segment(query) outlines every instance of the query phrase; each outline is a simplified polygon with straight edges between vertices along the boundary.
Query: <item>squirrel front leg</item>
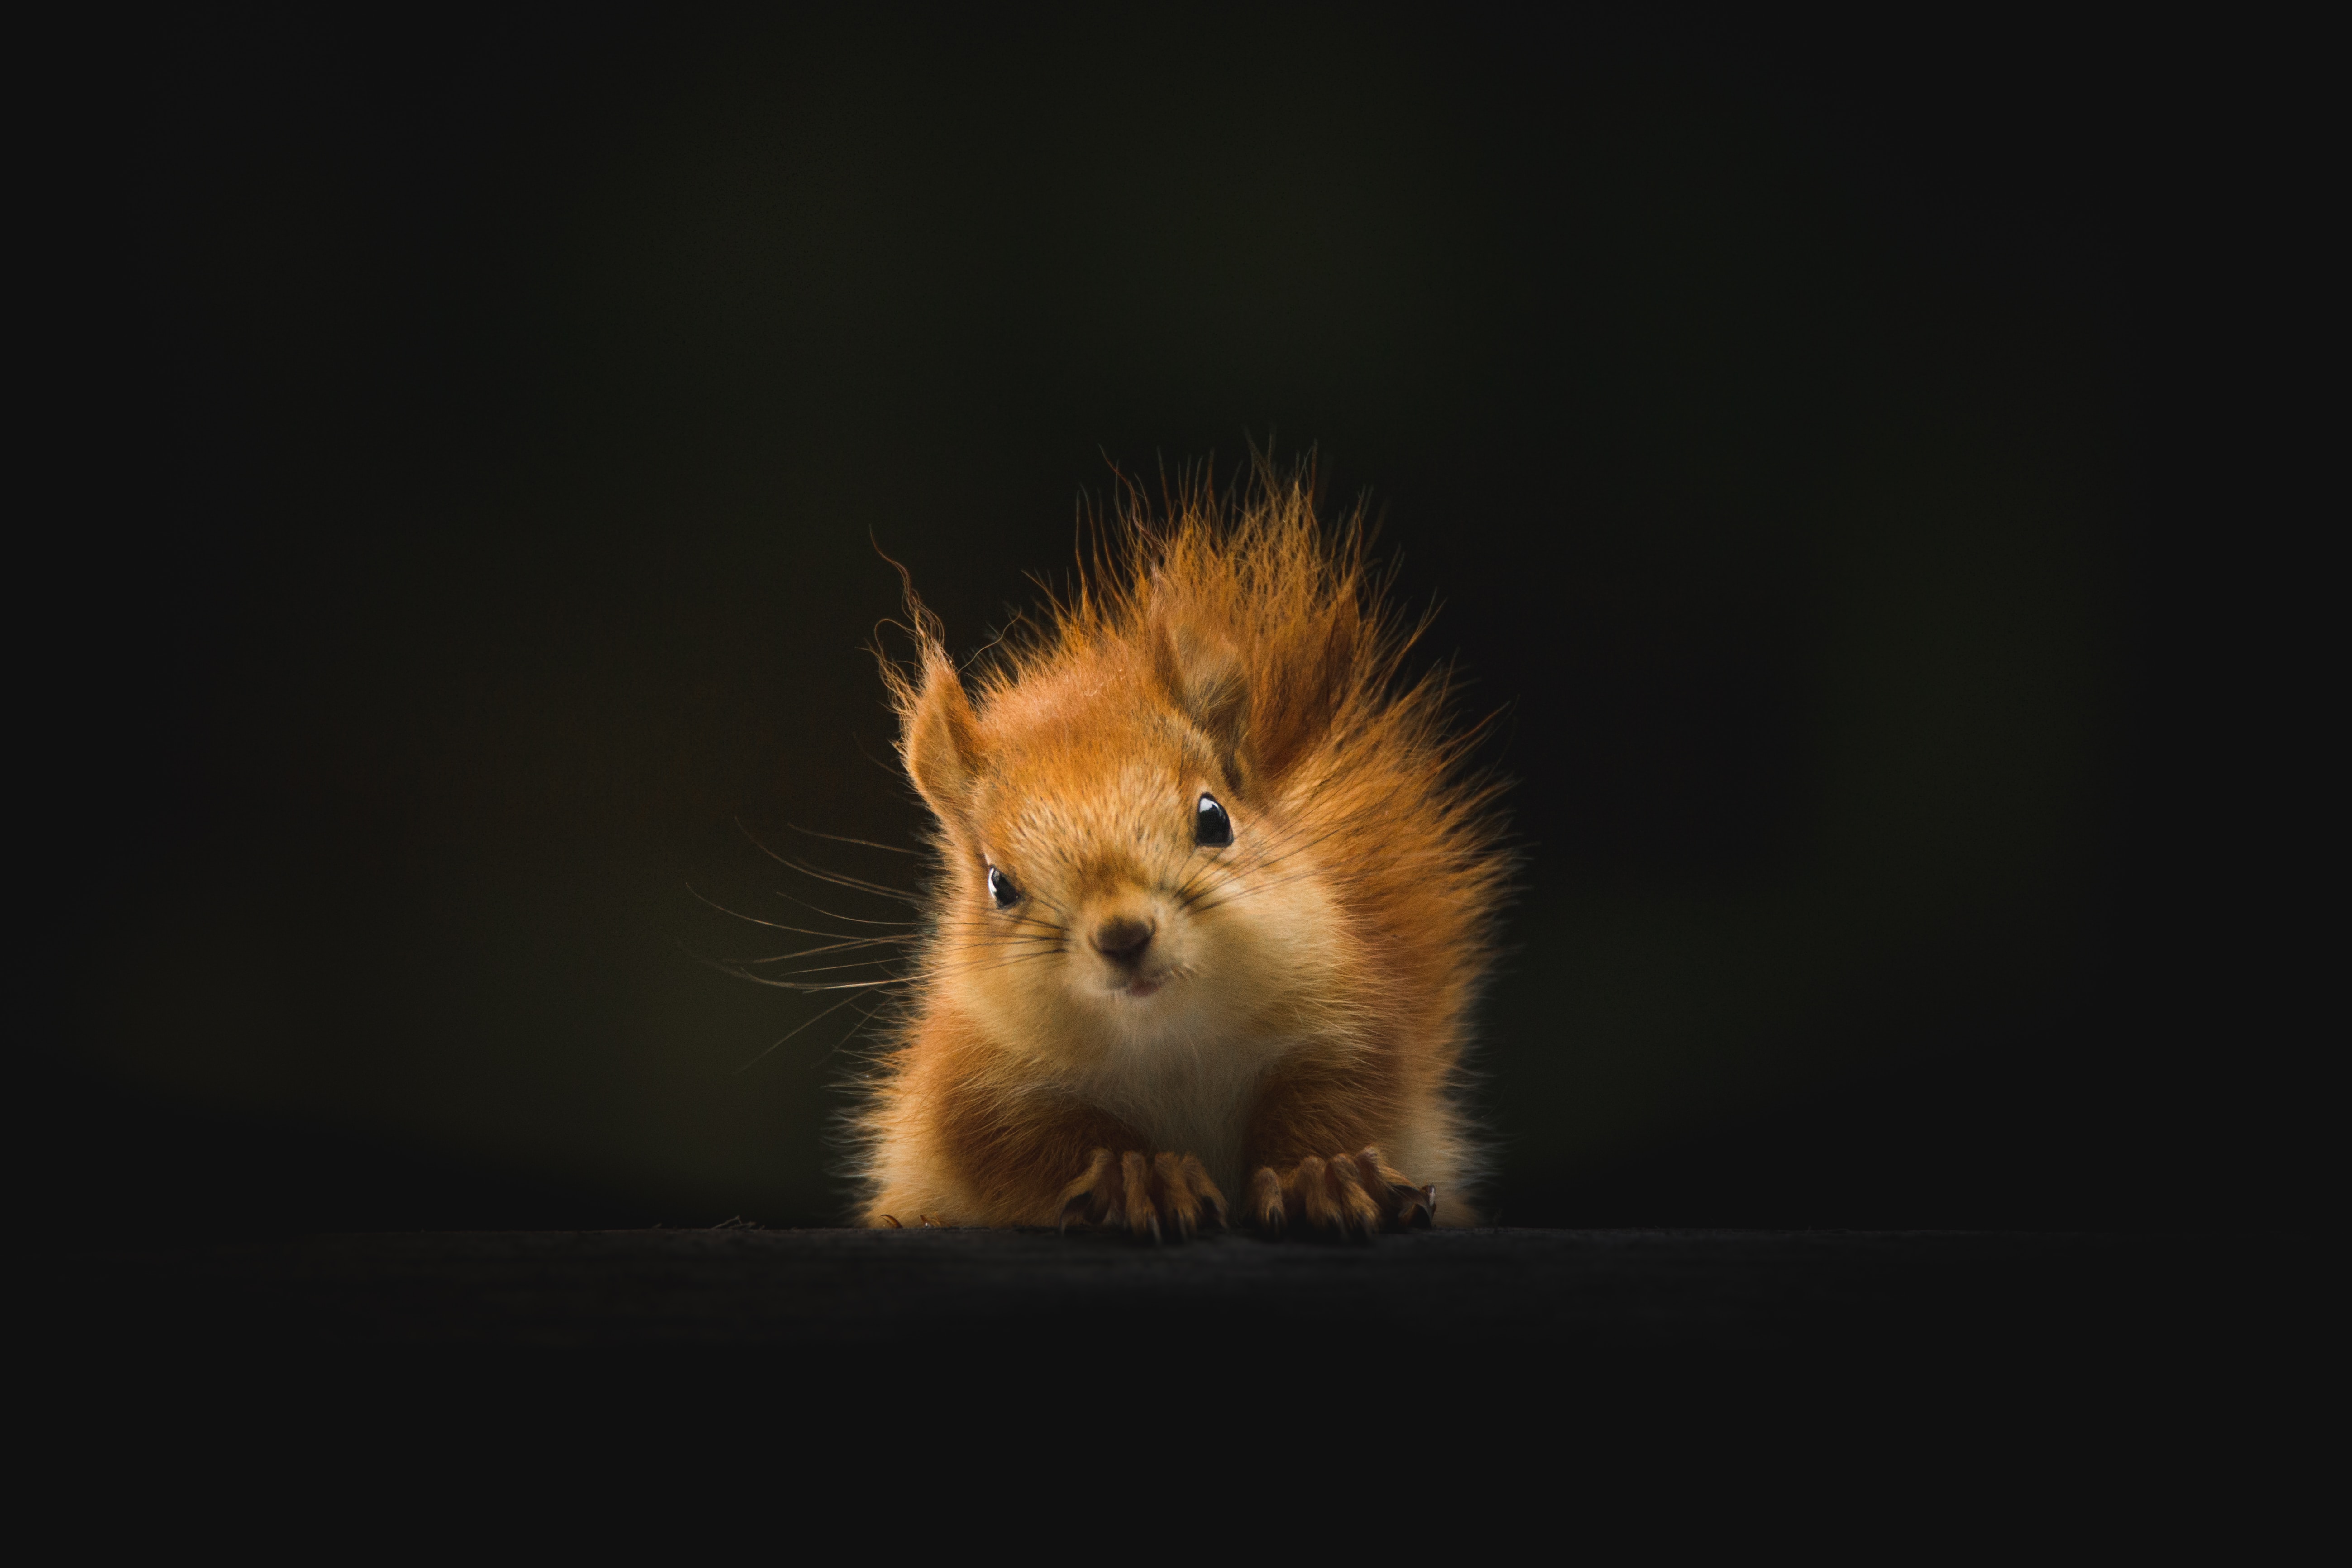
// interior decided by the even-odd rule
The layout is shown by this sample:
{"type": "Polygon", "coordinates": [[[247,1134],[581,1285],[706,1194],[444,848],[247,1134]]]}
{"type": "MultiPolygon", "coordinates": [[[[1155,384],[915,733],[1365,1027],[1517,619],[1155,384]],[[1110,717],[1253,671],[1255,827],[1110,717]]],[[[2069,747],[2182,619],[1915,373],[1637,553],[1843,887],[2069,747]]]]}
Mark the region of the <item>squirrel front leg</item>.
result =
{"type": "Polygon", "coordinates": [[[1253,1114],[1245,1148],[1245,1167],[1253,1172],[1244,1208],[1244,1216],[1269,1236],[1296,1229],[1366,1237],[1383,1229],[1431,1225],[1437,1199],[1434,1185],[1417,1186],[1384,1159],[1377,1140],[1382,1085],[1377,1073],[1308,1067],[1280,1075],[1265,1085],[1253,1114]]]}

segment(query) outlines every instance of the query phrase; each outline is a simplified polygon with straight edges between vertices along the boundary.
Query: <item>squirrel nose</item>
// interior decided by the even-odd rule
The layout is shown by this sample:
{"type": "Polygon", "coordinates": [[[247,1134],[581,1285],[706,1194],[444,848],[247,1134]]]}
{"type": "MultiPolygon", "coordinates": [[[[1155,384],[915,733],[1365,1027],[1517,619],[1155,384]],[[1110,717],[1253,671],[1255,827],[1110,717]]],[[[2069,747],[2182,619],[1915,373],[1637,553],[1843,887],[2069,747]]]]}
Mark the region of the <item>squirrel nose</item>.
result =
{"type": "Polygon", "coordinates": [[[1128,914],[1106,919],[1096,926],[1091,938],[1094,947],[1106,957],[1118,963],[1131,965],[1139,962],[1154,933],[1154,925],[1145,921],[1128,914]]]}

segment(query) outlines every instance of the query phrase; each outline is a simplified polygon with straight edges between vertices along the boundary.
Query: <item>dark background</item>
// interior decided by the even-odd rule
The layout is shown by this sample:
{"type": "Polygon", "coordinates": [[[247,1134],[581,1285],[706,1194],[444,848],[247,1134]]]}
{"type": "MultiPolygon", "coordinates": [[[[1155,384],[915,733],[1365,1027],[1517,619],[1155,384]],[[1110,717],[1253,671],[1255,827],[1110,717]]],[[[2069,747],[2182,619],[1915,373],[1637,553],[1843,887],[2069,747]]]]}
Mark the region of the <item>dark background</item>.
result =
{"type": "Polygon", "coordinates": [[[793,838],[788,824],[908,844],[917,829],[865,643],[897,605],[896,556],[970,651],[1070,563],[1076,510],[1125,473],[1313,452],[1335,504],[1368,497],[1409,603],[1441,605],[1430,657],[1459,656],[1469,711],[1491,710],[1526,866],[1481,1056],[1500,1218],[1517,1224],[2182,1225],[2294,1212],[2312,1184],[2292,923],[2250,870],[2297,854],[2295,768],[2269,760],[2271,679],[2242,677],[2250,623],[2288,660],[2316,623],[2263,613],[2278,449],[2315,427],[2260,365],[2298,326],[2282,300],[2305,252],[2266,178],[2316,111],[2215,41],[1955,20],[1868,29],[1675,10],[1491,13],[1171,9],[1119,16],[877,9],[853,22],[555,12],[446,26],[257,11],[183,15],[64,47],[77,105],[32,145],[70,219],[48,232],[61,340],[33,423],[66,479],[24,589],[41,764],[45,884],[28,962],[43,995],[19,1139],[43,1152],[43,1213],[214,1226],[812,1223],[838,1215],[824,1140],[856,1015],[721,975],[695,958],[779,951],[697,898],[789,921],[790,876],[753,839],[904,884],[911,860],[793,838]]]}

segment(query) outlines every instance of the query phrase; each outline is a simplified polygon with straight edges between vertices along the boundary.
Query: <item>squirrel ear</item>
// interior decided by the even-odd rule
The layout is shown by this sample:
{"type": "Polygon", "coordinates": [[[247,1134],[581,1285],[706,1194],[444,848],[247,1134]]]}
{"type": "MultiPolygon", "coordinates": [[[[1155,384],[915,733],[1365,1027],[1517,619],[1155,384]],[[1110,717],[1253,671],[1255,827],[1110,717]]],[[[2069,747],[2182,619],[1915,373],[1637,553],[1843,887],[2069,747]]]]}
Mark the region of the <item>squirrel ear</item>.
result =
{"type": "Polygon", "coordinates": [[[1351,595],[1342,595],[1315,614],[1301,616],[1276,638],[1265,663],[1273,677],[1251,732],[1249,764],[1262,780],[1277,780],[1326,733],[1345,695],[1354,668],[1361,628],[1359,609],[1351,595]]]}
{"type": "Polygon", "coordinates": [[[1250,710],[1249,683],[1239,656],[1228,642],[1179,616],[1154,616],[1151,642],[1156,673],[1163,688],[1217,748],[1223,762],[1236,769],[1250,710]]]}
{"type": "Polygon", "coordinates": [[[982,752],[979,726],[958,674],[943,653],[932,649],[924,657],[921,685],[903,711],[901,752],[908,774],[928,805],[949,826],[961,828],[969,819],[971,794],[979,775],[982,752]]]}

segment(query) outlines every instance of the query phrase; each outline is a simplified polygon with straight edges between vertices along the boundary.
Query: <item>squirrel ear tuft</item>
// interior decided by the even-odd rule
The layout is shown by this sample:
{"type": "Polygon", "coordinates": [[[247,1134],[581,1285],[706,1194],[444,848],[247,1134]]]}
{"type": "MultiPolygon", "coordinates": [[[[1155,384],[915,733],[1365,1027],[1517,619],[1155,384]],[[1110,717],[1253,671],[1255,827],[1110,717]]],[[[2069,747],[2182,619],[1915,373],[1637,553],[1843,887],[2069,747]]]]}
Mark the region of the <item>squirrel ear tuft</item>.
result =
{"type": "Polygon", "coordinates": [[[1250,695],[1248,678],[1238,653],[1229,642],[1181,616],[1160,613],[1152,616],[1151,645],[1156,676],[1170,696],[1218,750],[1222,761],[1235,771],[1249,717],[1250,695]]]}
{"type": "Polygon", "coordinates": [[[1250,737],[1250,763],[1263,780],[1276,780],[1326,735],[1354,677],[1361,630],[1360,613],[1352,595],[1342,594],[1314,613],[1299,616],[1275,638],[1265,661],[1272,678],[1250,737]]]}
{"type": "Polygon", "coordinates": [[[950,828],[962,829],[969,822],[971,793],[980,773],[982,751],[979,725],[959,677],[946,655],[933,647],[924,656],[921,682],[903,711],[901,752],[910,778],[932,811],[950,828]]]}

